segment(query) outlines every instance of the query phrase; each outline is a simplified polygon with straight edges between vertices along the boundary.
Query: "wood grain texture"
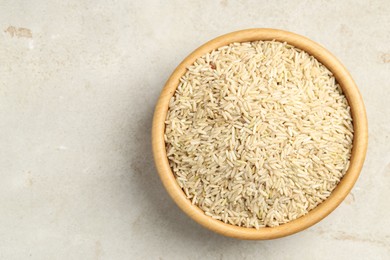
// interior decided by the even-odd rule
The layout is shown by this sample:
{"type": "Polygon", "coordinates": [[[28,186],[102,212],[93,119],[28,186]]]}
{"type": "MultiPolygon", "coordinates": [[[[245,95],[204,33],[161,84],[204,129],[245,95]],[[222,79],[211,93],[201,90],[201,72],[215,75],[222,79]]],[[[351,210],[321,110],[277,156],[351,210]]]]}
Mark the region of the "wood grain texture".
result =
{"type": "Polygon", "coordinates": [[[359,175],[365,159],[368,141],[368,128],[365,107],[359,91],[351,76],[344,66],[328,51],[323,47],[307,38],[290,32],[273,29],[248,29],[227,34],[216,38],[199,47],[180,63],[168,80],[161,93],[155,109],[152,128],[152,142],[155,164],[162,182],[169,194],[179,207],[194,220],[203,226],[222,235],[242,239],[250,239],[254,240],[271,239],[287,236],[305,229],[320,221],[329,214],[341,203],[351,190],[359,175]],[[259,229],[240,227],[227,224],[205,215],[203,211],[189,201],[175,179],[168,162],[164,140],[165,120],[167,113],[169,100],[173,95],[178,85],[180,77],[186,72],[186,68],[202,55],[215,49],[233,42],[257,41],[258,40],[274,40],[288,43],[311,54],[329,69],[334,75],[344,92],[351,108],[351,113],[353,118],[354,132],[353,146],[350,165],[349,169],[330,197],[306,215],[288,223],[275,227],[268,227],[259,229]]]}

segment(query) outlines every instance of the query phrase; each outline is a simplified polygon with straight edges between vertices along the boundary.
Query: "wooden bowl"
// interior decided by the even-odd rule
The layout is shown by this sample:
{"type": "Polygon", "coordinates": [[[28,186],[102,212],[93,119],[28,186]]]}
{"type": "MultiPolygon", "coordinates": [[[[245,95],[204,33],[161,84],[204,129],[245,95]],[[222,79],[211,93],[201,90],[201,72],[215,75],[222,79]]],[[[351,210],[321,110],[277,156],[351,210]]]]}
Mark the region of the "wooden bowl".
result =
{"type": "Polygon", "coordinates": [[[368,141],[368,127],[364,104],[358,89],[346,68],[327,50],[318,44],[307,38],[290,32],[273,29],[248,29],[230,33],[216,38],[199,47],[180,63],[168,80],[161,93],[155,109],[152,130],[152,144],[155,163],[162,182],[171,197],[184,212],[194,220],[205,227],[222,235],[242,239],[273,239],[289,235],[305,229],[320,221],[335,209],[349,193],[358,177],[364,162],[368,141]],[[191,203],[177,183],[168,162],[164,140],[165,122],[169,101],[178,86],[180,77],[186,72],[186,68],[192,64],[199,57],[222,46],[235,42],[259,41],[257,40],[274,40],[287,43],[299,48],[312,55],[328,68],[334,75],[344,92],[351,108],[354,131],[353,146],[349,169],[336,188],[327,199],[307,214],[288,223],[275,227],[267,227],[259,229],[240,227],[224,223],[205,215],[201,209],[191,203]]]}

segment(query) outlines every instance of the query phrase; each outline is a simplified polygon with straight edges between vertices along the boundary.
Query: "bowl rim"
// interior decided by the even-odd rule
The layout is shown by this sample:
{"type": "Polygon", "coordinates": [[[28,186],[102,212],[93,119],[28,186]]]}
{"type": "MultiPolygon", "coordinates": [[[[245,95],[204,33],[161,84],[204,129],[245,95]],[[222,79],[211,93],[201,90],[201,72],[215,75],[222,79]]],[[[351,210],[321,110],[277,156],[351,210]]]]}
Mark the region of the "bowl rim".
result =
{"type": "Polygon", "coordinates": [[[280,238],[303,230],[319,222],[334,210],[344,199],[349,193],[358,178],[365,159],[368,142],[368,126],[365,108],[361,95],[349,72],[334,55],[317,43],[303,36],[283,30],[266,28],[253,28],[232,32],[218,37],[207,42],[188,55],[177,67],[171,75],[162,90],[155,108],[152,127],[152,145],[155,164],[162,183],[169,194],[182,211],[201,225],[217,233],[234,238],[257,240],[280,238]],[[212,218],[208,216],[198,207],[191,203],[178,184],[170,167],[166,153],[164,136],[165,124],[169,101],[178,86],[180,77],[186,72],[186,68],[202,55],[227,44],[235,42],[261,41],[273,40],[287,43],[307,52],[318,60],[332,72],[343,91],[351,108],[354,132],[353,145],[349,168],[340,182],[327,199],[307,214],[288,223],[275,227],[267,227],[258,229],[234,226],[212,218]]]}

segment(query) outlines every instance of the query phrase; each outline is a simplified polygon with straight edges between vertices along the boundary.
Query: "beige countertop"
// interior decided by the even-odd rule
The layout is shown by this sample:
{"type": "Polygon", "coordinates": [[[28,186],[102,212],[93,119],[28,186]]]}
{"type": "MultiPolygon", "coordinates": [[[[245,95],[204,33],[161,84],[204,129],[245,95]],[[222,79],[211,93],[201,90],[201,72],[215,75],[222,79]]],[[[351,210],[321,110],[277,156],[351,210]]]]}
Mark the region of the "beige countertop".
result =
{"type": "Polygon", "coordinates": [[[18,1],[0,1],[0,259],[307,259],[390,259],[390,80],[390,6],[388,0],[358,1],[150,1],[18,1]],[[304,35],[320,43],[337,56],[350,71],[362,93],[367,109],[369,124],[369,147],[366,162],[358,182],[346,200],[327,218],[310,229],[286,238],[270,241],[241,241],[223,237],[204,229],[184,215],[175,205],[162,187],[155,170],[151,153],[150,130],[154,105],[165,81],[178,63],[195,48],[210,39],[227,32],[254,27],[280,28],[304,35]]]}

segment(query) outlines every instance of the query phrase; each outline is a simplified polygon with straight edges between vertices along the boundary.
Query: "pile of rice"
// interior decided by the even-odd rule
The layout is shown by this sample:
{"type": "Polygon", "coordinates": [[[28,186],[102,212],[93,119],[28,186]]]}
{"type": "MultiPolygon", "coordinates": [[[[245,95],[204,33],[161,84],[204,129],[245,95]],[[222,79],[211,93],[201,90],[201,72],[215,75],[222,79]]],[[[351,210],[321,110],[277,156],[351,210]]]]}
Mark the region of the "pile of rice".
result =
{"type": "Polygon", "coordinates": [[[341,89],[328,69],[309,54],[288,44],[274,41],[256,41],[258,42],[235,43],[222,47],[203,56],[188,68],[170,102],[166,122],[165,138],[167,154],[172,170],[178,183],[192,203],[200,208],[210,217],[233,225],[256,228],[277,226],[305,215],[328,197],[348,169],[353,137],[353,128],[349,105],[341,89]]]}

